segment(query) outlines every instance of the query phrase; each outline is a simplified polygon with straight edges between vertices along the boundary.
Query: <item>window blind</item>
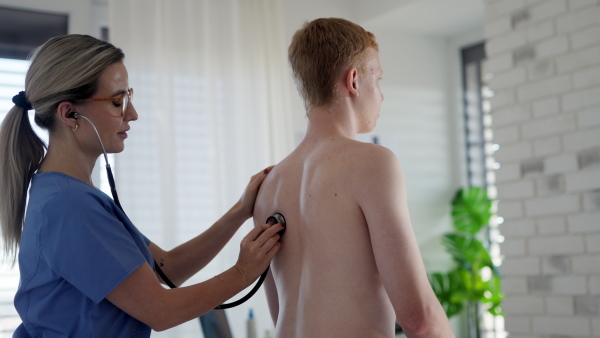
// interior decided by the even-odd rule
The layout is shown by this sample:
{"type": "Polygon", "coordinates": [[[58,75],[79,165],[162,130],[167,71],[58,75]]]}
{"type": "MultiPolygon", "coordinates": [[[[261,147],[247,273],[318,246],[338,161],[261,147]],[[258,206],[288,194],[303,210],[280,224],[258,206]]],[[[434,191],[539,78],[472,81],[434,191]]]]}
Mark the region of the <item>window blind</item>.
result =
{"type": "MultiPolygon", "coordinates": [[[[18,266],[11,267],[11,258],[3,256],[0,266],[0,338],[11,337],[14,330],[21,322],[13,304],[14,296],[18,286],[19,280],[19,273],[18,266]]],[[[0,58],[0,119],[3,120],[5,116],[14,105],[11,98],[20,91],[24,90],[25,75],[30,61],[23,60],[5,59],[0,58]]],[[[47,142],[47,136],[39,130],[43,141],[47,142]]],[[[33,111],[30,111],[30,120],[33,124],[33,111]]]]}

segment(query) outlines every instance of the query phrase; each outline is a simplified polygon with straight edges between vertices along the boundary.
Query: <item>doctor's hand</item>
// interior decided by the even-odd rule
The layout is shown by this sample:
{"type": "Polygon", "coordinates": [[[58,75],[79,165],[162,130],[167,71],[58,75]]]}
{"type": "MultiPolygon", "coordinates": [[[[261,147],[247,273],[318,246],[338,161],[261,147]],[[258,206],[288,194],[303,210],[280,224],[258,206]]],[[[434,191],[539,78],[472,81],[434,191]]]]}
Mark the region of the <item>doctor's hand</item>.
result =
{"type": "Polygon", "coordinates": [[[269,172],[271,171],[274,166],[271,166],[251,177],[250,181],[242,195],[238,203],[241,209],[243,215],[248,218],[252,217],[253,213],[254,206],[256,199],[260,186],[269,172]]]}
{"type": "Polygon", "coordinates": [[[251,283],[266,270],[274,256],[279,251],[281,243],[279,242],[280,236],[276,233],[284,228],[280,223],[271,226],[267,224],[255,227],[242,241],[240,247],[240,253],[237,261],[235,265],[236,270],[247,280],[249,284],[251,283]]]}

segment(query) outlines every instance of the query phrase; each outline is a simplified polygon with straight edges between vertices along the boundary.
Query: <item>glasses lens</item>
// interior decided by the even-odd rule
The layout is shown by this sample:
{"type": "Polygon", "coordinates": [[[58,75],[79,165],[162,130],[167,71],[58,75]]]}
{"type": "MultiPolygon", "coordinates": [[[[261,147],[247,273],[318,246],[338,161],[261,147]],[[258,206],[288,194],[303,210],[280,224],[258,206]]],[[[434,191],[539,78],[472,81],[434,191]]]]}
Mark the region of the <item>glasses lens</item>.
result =
{"type": "Polygon", "coordinates": [[[129,94],[127,93],[123,96],[122,105],[122,110],[121,115],[124,116],[127,109],[127,106],[129,102],[129,94]]]}

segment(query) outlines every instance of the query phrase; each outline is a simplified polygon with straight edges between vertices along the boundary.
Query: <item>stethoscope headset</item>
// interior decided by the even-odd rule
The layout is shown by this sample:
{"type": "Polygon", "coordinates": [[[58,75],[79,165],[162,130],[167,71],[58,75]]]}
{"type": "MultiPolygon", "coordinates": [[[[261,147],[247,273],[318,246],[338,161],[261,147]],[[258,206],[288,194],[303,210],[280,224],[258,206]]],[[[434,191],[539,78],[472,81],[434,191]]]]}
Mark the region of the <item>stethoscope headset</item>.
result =
{"type": "MultiPolygon", "coordinates": [[[[77,119],[80,117],[85,119],[92,127],[97,137],[102,149],[106,165],[106,170],[112,196],[115,203],[125,215],[127,218],[127,216],[122,207],[119,200],[111,167],[108,161],[107,154],[99,134],[95,126],[89,118],[76,112],[71,112],[68,117],[77,119]]],[[[220,310],[235,307],[245,302],[255,294],[263,283],[269,270],[269,266],[262,274],[255,285],[249,293],[240,299],[234,302],[222,304],[214,308],[220,310]]],[[[286,222],[283,214],[277,213],[269,217],[268,216],[266,223],[272,225],[280,223],[285,227],[277,233],[282,236],[285,231],[286,222]]],[[[166,275],[162,270],[155,260],[154,265],[157,273],[169,287],[173,289],[177,287],[166,275]]]]}

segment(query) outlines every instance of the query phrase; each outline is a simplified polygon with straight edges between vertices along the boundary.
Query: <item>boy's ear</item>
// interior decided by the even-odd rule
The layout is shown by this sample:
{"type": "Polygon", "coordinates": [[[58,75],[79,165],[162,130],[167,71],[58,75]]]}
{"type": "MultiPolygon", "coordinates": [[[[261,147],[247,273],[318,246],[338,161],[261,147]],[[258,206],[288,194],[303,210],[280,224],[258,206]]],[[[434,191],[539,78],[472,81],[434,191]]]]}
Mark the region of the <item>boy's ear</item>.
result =
{"type": "Polygon", "coordinates": [[[354,96],[359,96],[358,87],[358,72],[356,68],[352,68],[347,71],[345,79],[345,84],[348,91],[354,96]]]}

